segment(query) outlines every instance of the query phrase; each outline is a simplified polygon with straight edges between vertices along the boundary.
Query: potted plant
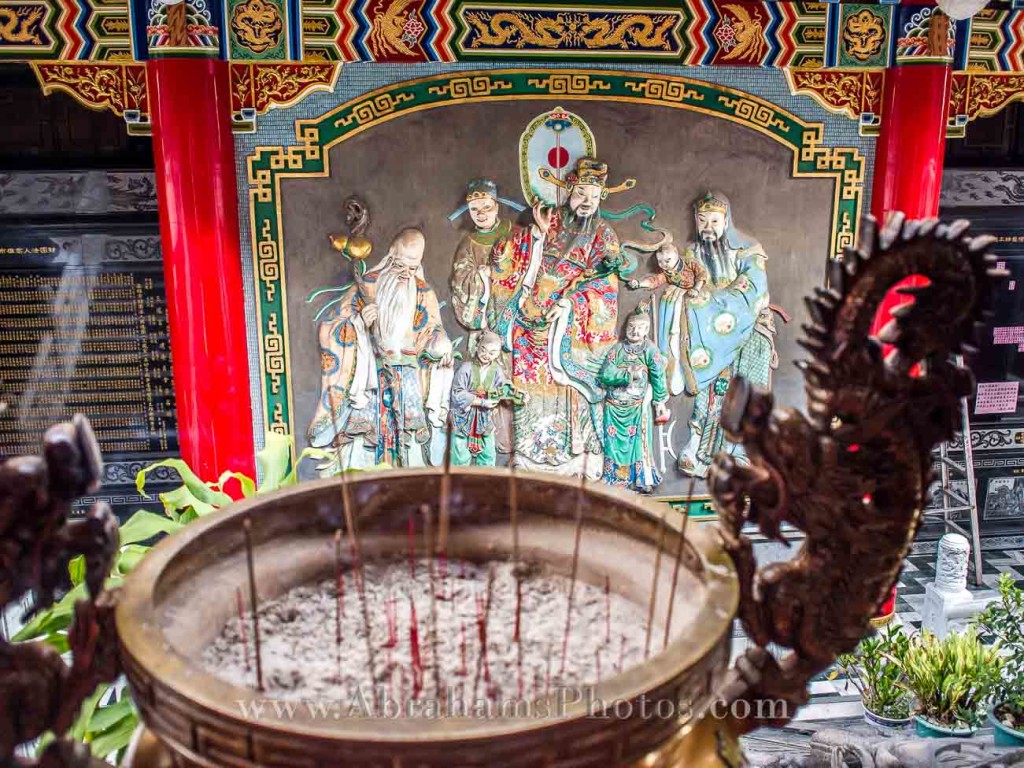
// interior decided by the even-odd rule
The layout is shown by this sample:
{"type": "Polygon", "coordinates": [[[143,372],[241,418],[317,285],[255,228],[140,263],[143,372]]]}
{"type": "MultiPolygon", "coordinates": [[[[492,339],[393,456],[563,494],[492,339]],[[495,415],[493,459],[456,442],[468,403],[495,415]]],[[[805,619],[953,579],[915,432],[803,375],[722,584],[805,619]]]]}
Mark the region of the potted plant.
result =
{"type": "Polygon", "coordinates": [[[840,670],[845,672],[849,681],[859,692],[864,710],[865,721],[873,725],[885,728],[904,728],[911,723],[911,698],[906,689],[902,661],[911,641],[899,626],[892,624],[876,635],[863,639],[854,652],[840,656],[837,662],[838,669],[829,676],[834,679],[840,670]]]}
{"type": "Polygon", "coordinates": [[[1006,746],[1024,746],[1024,591],[1017,587],[1010,574],[1003,574],[998,583],[1000,599],[992,603],[974,619],[982,634],[994,637],[999,643],[1003,658],[1002,675],[993,699],[994,705],[989,713],[989,720],[995,731],[995,744],[1006,746]]]}
{"type": "Polygon", "coordinates": [[[988,702],[999,684],[1002,664],[998,646],[986,647],[979,638],[975,629],[971,628],[961,633],[951,633],[941,640],[927,631],[911,638],[903,660],[906,690],[916,698],[914,722],[916,733],[921,736],[970,736],[984,720],[988,702]]]}

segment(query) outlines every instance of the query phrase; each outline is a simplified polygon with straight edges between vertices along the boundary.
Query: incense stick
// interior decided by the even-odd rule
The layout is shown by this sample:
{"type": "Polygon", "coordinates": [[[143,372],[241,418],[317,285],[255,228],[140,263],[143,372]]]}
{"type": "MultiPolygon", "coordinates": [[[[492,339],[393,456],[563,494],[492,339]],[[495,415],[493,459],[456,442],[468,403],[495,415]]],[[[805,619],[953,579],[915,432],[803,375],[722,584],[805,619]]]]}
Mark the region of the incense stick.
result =
{"type": "Polygon", "coordinates": [[[431,646],[431,657],[433,661],[434,673],[435,695],[444,700],[441,694],[441,684],[440,671],[441,663],[438,652],[438,623],[437,602],[433,565],[432,517],[429,505],[424,504],[419,508],[424,516],[424,526],[425,548],[430,556],[428,569],[430,596],[431,646]]]}
{"type": "Polygon", "coordinates": [[[566,620],[562,643],[562,650],[559,676],[564,675],[570,630],[575,588],[578,572],[578,565],[583,519],[583,500],[586,481],[587,463],[588,454],[584,452],[583,470],[577,490],[576,505],[576,523],[571,571],[570,587],[567,604],[566,620]]]}
{"type": "Polygon", "coordinates": [[[341,562],[341,544],[342,534],[340,528],[335,530],[334,539],[335,583],[335,634],[336,652],[339,680],[340,682],[342,669],[341,650],[342,641],[343,577],[341,562]]]}
{"type": "Polygon", "coordinates": [[[520,565],[518,505],[518,494],[516,473],[513,466],[514,456],[510,456],[509,471],[509,497],[510,517],[513,539],[513,573],[516,583],[516,594],[513,641],[518,644],[521,642],[521,613],[522,589],[520,565]]]}
{"type": "Polygon", "coordinates": [[[265,689],[263,683],[261,651],[256,584],[255,577],[254,556],[252,538],[252,526],[250,518],[246,517],[243,521],[243,528],[245,541],[250,599],[250,606],[252,615],[257,683],[257,690],[262,693],[265,689]]]}
{"type": "Polygon", "coordinates": [[[349,484],[344,472],[340,477],[342,496],[343,512],[348,530],[350,548],[355,562],[355,576],[360,599],[367,649],[368,671],[376,714],[380,709],[379,692],[376,684],[375,671],[375,653],[371,635],[372,625],[370,619],[365,588],[365,573],[355,516],[353,512],[349,484]]]}
{"type": "Polygon", "coordinates": [[[649,657],[654,615],[656,606],[656,601],[663,547],[664,543],[666,523],[667,504],[663,508],[660,520],[659,534],[650,597],[647,620],[645,646],[644,656],[645,660],[649,657]]]}
{"type": "MultiPolygon", "coordinates": [[[[446,560],[450,519],[450,511],[449,506],[450,500],[452,432],[452,421],[450,417],[446,423],[446,440],[440,489],[439,518],[437,548],[442,557],[446,560]]],[[[443,580],[445,576],[444,570],[441,575],[443,580]]]]}
{"type": "Polygon", "coordinates": [[[681,528],[676,548],[669,602],[663,641],[663,649],[668,645],[673,617],[673,612],[677,588],[680,565],[685,543],[686,530],[689,518],[689,507],[696,479],[695,475],[691,477],[686,496],[686,505],[684,509],[681,528]]]}
{"type": "Polygon", "coordinates": [[[492,597],[495,577],[495,571],[492,564],[488,572],[487,591],[482,607],[478,612],[478,635],[480,642],[480,652],[478,656],[476,671],[474,678],[471,698],[471,702],[475,702],[478,687],[481,675],[483,672],[485,682],[490,682],[490,676],[487,658],[487,625],[492,597]]]}

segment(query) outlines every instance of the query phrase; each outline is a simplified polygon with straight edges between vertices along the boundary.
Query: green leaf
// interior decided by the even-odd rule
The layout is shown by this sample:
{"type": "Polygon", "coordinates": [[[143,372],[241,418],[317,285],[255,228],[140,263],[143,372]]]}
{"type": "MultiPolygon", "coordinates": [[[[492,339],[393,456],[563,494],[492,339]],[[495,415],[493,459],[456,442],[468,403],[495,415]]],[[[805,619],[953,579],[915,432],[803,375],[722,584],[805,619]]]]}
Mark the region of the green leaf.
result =
{"type": "Polygon", "coordinates": [[[107,730],[94,736],[89,744],[94,755],[100,758],[105,758],[109,755],[127,746],[130,742],[139,721],[134,713],[130,716],[126,716],[116,722],[107,730]]]}
{"type": "Polygon", "coordinates": [[[306,447],[299,455],[290,473],[284,479],[281,484],[281,487],[290,486],[296,484],[298,480],[298,468],[304,459],[311,458],[321,461],[327,460],[329,461],[337,458],[337,451],[310,447],[306,447]]]}
{"type": "Polygon", "coordinates": [[[116,567],[117,574],[125,575],[134,570],[142,559],[152,548],[134,543],[123,548],[119,555],[116,567]]]}
{"type": "Polygon", "coordinates": [[[71,622],[75,602],[85,597],[87,593],[85,584],[81,583],[73,588],[59,601],[49,608],[39,613],[11,638],[15,642],[21,642],[40,638],[56,632],[67,630],[71,622]]]}
{"type": "Polygon", "coordinates": [[[85,577],[85,562],[83,556],[77,556],[69,561],[69,574],[72,585],[75,586],[83,582],[85,577]]]}
{"type": "Polygon", "coordinates": [[[234,479],[239,483],[244,498],[248,498],[252,496],[256,493],[255,481],[243,473],[226,471],[222,473],[215,486],[219,490],[224,492],[224,486],[229,480],[234,479]]]}
{"type": "Polygon", "coordinates": [[[289,475],[293,442],[290,436],[268,431],[265,435],[264,446],[256,455],[256,463],[263,481],[257,492],[263,492],[275,490],[283,486],[289,475]]]}
{"type": "Polygon", "coordinates": [[[96,733],[102,732],[111,728],[127,717],[134,717],[136,713],[129,696],[123,695],[121,699],[110,703],[104,706],[97,708],[92,717],[90,724],[90,730],[96,733]]]}
{"type": "MultiPolygon", "coordinates": [[[[159,498],[164,506],[165,514],[173,519],[179,518],[179,516],[191,510],[198,515],[204,515],[214,511],[220,507],[204,500],[194,495],[188,486],[183,485],[171,491],[159,494],[159,498]]],[[[223,506],[230,502],[230,496],[227,501],[223,506]]]]}
{"type": "Polygon", "coordinates": [[[171,534],[175,532],[181,528],[181,524],[162,516],[143,510],[138,510],[119,529],[121,546],[131,545],[148,540],[161,533],[171,534]]]}
{"type": "Polygon", "coordinates": [[[44,642],[52,647],[59,653],[63,655],[69,651],[68,639],[66,633],[54,632],[46,636],[43,640],[44,642]]]}
{"type": "Polygon", "coordinates": [[[101,698],[106,694],[109,687],[107,684],[102,684],[96,687],[94,692],[83,701],[77,717],[70,730],[71,738],[76,741],[82,741],[90,729],[90,723],[97,706],[101,698]]]}
{"type": "Polygon", "coordinates": [[[194,498],[203,503],[216,507],[224,506],[233,500],[228,495],[216,490],[199,479],[183,459],[167,459],[148,466],[139,472],[136,479],[136,487],[140,493],[144,493],[146,478],[150,472],[161,467],[169,467],[177,471],[183,482],[184,486],[194,498]]]}

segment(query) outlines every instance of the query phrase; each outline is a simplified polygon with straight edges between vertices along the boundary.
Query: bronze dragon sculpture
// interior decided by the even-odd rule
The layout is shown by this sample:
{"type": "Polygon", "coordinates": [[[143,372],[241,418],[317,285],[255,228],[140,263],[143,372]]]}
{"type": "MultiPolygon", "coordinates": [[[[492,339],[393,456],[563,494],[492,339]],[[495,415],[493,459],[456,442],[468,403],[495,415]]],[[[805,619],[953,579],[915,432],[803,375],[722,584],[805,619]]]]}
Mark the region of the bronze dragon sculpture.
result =
{"type": "Polygon", "coordinates": [[[115,595],[102,589],[118,549],[119,537],[116,518],[106,504],[96,504],[81,520],[69,520],[74,500],[99,488],[102,466],[98,444],[87,419],[79,414],[69,423],[58,424],[45,433],[42,456],[0,457],[0,608],[31,592],[35,595],[34,612],[51,606],[56,590],[67,587],[69,559],[83,555],[88,599],[78,600],[67,640],[73,659],[70,668],[53,646],[43,643],[12,643],[0,637],[0,767],[37,765],[41,768],[78,768],[92,764],[88,746],[59,738],[71,726],[82,704],[100,682],[113,682],[120,670],[114,622],[115,595]],[[38,762],[15,757],[16,746],[43,736],[49,730],[58,737],[43,752],[38,762]]]}
{"type": "Polygon", "coordinates": [[[752,704],[785,701],[789,706],[765,718],[763,706],[745,709],[762,713],[760,719],[732,717],[735,733],[787,722],[807,697],[807,684],[870,631],[870,620],[889,594],[919,525],[932,475],[932,449],[959,429],[962,399],[974,389],[972,373],[952,362],[953,355],[973,352],[972,342],[990,303],[994,278],[1005,276],[988,250],[993,237],[968,237],[968,222],[909,221],[896,214],[882,231],[866,218],[860,248],[848,248],[832,269],[829,289],[819,289],[807,302],[811,318],[801,343],[811,358],[798,364],[805,375],[808,415],[792,409],[773,409],[773,396],[737,378],[726,395],[720,420],[730,439],[745,446],[749,465],[720,453],[708,481],[720,518],[721,536],[737,567],[741,588],[740,618],[755,646],[740,658],[720,694],[721,699],[752,704]],[[794,558],[758,569],[751,541],[741,530],[746,522],[756,523],[765,536],[782,542],[781,525],[786,522],[803,531],[805,538],[794,558]],[[911,275],[924,276],[928,284],[899,290],[914,300],[894,310],[894,318],[873,338],[869,333],[878,308],[889,289],[911,275]],[[788,649],[780,658],[768,651],[770,643],[788,649]]]}

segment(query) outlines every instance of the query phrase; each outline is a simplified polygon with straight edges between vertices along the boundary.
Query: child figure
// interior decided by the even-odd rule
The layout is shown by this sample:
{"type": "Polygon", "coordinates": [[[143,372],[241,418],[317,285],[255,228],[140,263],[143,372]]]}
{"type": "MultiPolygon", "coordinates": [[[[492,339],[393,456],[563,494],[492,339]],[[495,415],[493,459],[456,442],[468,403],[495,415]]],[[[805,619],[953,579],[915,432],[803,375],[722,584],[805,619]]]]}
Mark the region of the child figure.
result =
{"type": "Polygon", "coordinates": [[[667,283],[676,289],[690,292],[690,296],[696,296],[702,292],[709,278],[709,273],[702,263],[695,258],[685,259],[681,256],[677,247],[670,242],[656,251],[656,258],[660,271],[640,280],[632,279],[628,281],[628,287],[635,290],[640,288],[656,290],[667,283]]]}
{"type": "Polygon", "coordinates": [[[653,291],[667,284],[660,301],[655,321],[658,325],[658,347],[666,362],[666,371],[669,394],[673,396],[684,394],[694,396],[697,392],[696,379],[687,352],[690,348],[690,332],[687,305],[707,303],[709,299],[710,274],[704,263],[689,250],[686,257],[681,256],[677,247],[670,243],[657,250],[656,257],[660,271],[641,280],[630,280],[627,284],[631,289],[646,288],[653,291]]]}
{"type": "Polygon", "coordinates": [[[451,464],[458,466],[494,466],[496,459],[494,411],[502,398],[498,393],[505,389],[506,378],[498,360],[501,352],[501,338],[491,331],[483,331],[477,339],[474,361],[461,363],[455,374],[451,390],[450,412],[453,424],[451,451],[451,464]]]}

